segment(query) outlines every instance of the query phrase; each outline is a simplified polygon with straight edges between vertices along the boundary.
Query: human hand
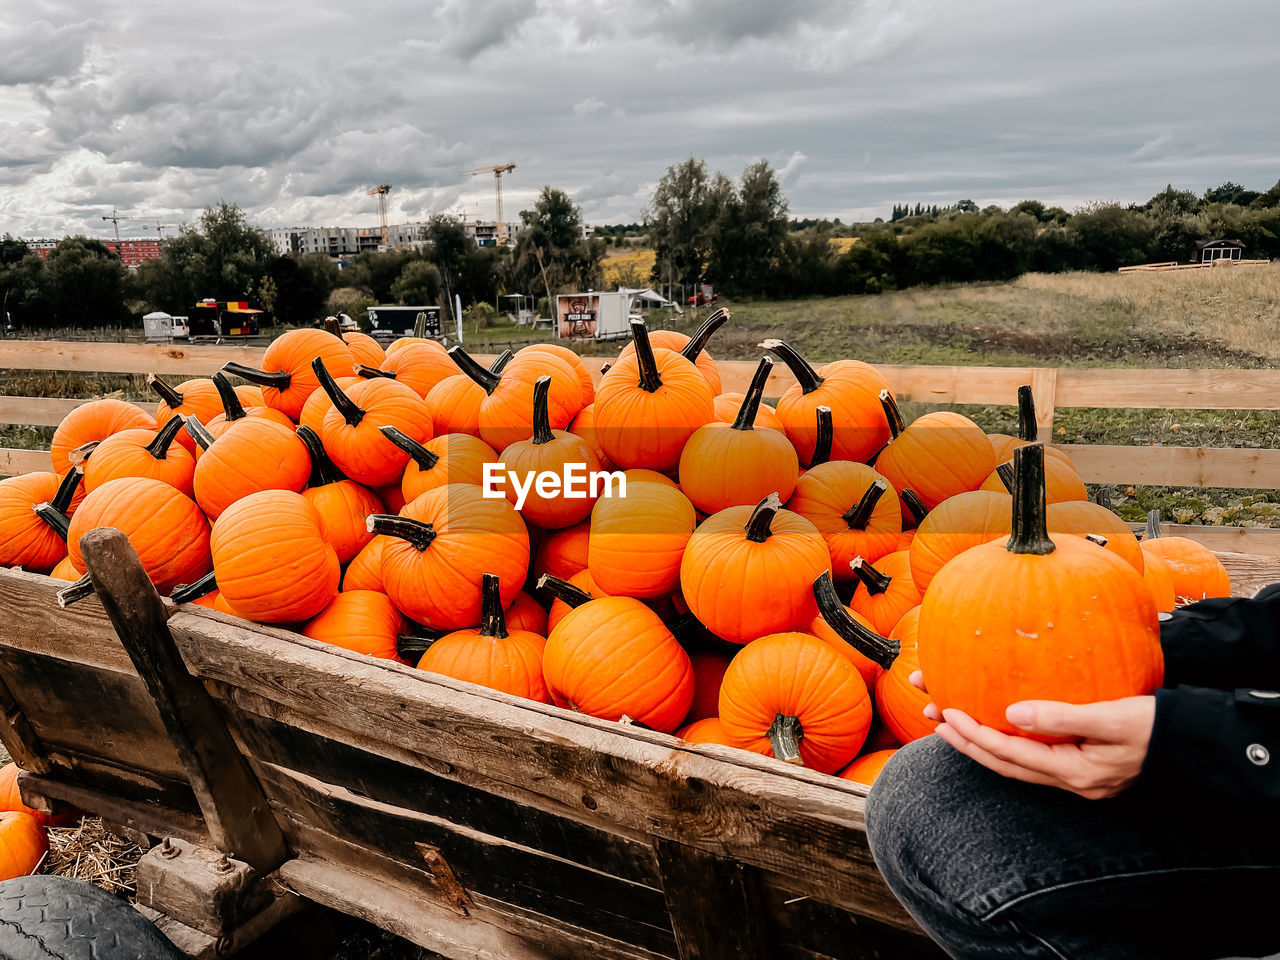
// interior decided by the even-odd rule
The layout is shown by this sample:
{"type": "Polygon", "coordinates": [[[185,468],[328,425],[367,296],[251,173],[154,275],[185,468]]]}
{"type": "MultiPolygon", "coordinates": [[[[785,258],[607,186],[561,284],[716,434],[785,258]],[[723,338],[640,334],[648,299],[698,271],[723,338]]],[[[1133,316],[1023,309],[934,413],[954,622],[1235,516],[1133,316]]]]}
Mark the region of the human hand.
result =
{"type": "MultiPolygon", "coordinates": [[[[1010,705],[1005,716],[1010,723],[1025,730],[1050,736],[1079,738],[1079,742],[1050,744],[1012,735],[981,725],[959,709],[940,711],[934,703],[926,706],[925,716],[940,721],[935,732],[955,748],[994,772],[1015,779],[1064,789],[1091,800],[1115,796],[1132,784],[1142,769],[1154,722],[1155,698],[1151,695],[1081,705],[1050,701],[1024,701],[1010,705]]],[[[919,670],[909,680],[920,689],[926,689],[919,670]]]]}

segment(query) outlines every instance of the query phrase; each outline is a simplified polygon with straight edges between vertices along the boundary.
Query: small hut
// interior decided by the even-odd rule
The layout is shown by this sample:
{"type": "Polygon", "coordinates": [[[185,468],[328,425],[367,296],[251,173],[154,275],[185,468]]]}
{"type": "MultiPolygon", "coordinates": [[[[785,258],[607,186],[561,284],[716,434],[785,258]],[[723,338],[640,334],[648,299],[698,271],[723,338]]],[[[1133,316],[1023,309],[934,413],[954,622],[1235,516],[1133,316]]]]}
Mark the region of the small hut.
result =
{"type": "Polygon", "coordinates": [[[1219,239],[1208,241],[1198,241],[1192,250],[1190,258],[1192,263],[1209,263],[1219,260],[1242,260],[1244,245],[1239,239],[1219,239]]]}

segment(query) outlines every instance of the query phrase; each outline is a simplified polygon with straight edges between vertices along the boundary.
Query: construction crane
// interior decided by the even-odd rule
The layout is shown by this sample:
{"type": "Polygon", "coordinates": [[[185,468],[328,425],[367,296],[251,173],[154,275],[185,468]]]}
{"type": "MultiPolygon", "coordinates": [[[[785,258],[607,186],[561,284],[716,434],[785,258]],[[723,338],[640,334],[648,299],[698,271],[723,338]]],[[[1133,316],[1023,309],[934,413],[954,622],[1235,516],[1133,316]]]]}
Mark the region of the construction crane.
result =
{"type": "Polygon", "coordinates": [[[377,195],[378,199],[381,233],[381,243],[383,247],[387,246],[388,240],[387,195],[392,187],[388,183],[369,188],[366,195],[377,195]]]}
{"type": "Polygon", "coordinates": [[[181,224],[164,224],[157,221],[156,226],[159,239],[164,240],[164,229],[176,229],[182,226],[181,224]]]}
{"type": "Polygon", "coordinates": [[[473,176],[486,173],[493,173],[495,180],[496,217],[496,234],[498,241],[502,242],[503,231],[502,176],[506,173],[513,171],[516,167],[516,163],[507,163],[477,168],[464,172],[459,176],[473,176]]]}
{"type": "Polygon", "coordinates": [[[138,217],[120,217],[116,209],[114,208],[111,216],[102,216],[103,221],[113,221],[115,232],[115,239],[118,245],[120,241],[119,222],[123,220],[127,221],[136,220],[149,219],[138,217]]]}

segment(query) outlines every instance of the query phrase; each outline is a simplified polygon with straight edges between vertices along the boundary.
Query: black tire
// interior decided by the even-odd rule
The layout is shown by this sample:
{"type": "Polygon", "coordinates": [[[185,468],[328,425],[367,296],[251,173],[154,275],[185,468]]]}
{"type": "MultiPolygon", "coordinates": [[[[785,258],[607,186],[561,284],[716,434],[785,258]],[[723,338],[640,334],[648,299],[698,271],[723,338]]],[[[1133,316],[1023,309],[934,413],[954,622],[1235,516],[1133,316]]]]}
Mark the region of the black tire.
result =
{"type": "Polygon", "coordinates": [[[127,902],[89,883],[51,876],[28,876],[0,882],[0,960],[185,960],[185,956],[151,923],[127,902]]]}

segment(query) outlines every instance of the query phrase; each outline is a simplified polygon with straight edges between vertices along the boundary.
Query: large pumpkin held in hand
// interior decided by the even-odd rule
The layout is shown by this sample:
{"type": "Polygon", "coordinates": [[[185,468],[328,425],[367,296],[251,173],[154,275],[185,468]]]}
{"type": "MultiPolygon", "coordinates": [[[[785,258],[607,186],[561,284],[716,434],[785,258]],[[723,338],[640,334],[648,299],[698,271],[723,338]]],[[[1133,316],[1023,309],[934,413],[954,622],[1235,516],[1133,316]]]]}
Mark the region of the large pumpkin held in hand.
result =
{"type": "Polygon", "coordinates": [[[1015,450],[1012,534],[1007,543],[994,542],[975,547],[952,560],[935,576],[924,597],[919,624],[920,663],[929,692],[940,708],[960,708],[980,723],[1010,734],[1031,736],[1005,720],[1007,706],[1026,699],[1090,703],[1148,694],[1162,682],[1163,661],[1155,606],[1140,574],[1128,562],[1074,535],[1051,540],[1046,532],[1043,447],[1034,443],[1015,450]]]}
{"type": "Polygon", "coordinates": [[[1215,554],[1199,543],[1188,538],[1163,536],[1161,528],[1159,510],[1151,510],[1148,515],[1146,535],[1141,542],[1141,548],[1145,556],[1156,556],[1163,560],[1169,569],[1175,595],[1182,602],[1193,602],[1208,598],[1230,596],[1230,578],[1225,568],[1215,554]]]}
{"type": "Polygon", "coordinates": [[[348,345],[338,337],[324,330],[300,329],[287,332],[272,342],[265,351],[262,370],[231,362],[225,363],[220,370],[261,386],[265,404],[282,412],[296,423],[306,401],[319,386],[311,362],[319,357],[332,377],[354,377],[354,358],[348,345]]]}

